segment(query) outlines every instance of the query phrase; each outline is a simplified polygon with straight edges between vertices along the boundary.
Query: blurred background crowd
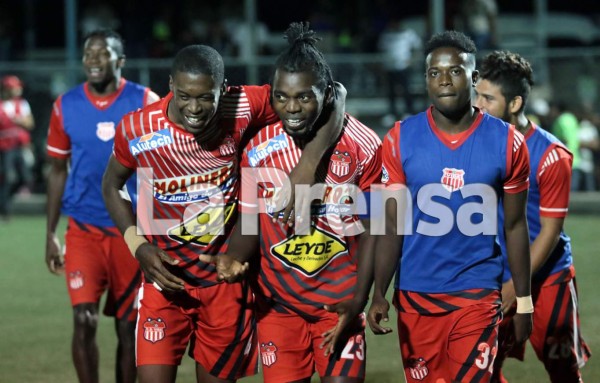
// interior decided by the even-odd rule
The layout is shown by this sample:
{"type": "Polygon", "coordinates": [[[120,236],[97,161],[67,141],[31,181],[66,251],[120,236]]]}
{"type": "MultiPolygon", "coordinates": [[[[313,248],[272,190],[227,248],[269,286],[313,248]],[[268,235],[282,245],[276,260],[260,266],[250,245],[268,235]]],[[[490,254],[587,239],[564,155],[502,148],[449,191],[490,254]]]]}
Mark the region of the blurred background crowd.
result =
{"type": "Polygon", "coordinates": [[[575,154],[573,185],[574,191],[596,191],[600,184],[600,111],[598,67],[600,63],[600,3],[593,0],[570,2],[559,0],[435,0],[410,2],[393,0],[349,0],[342,2],[330,0],[283,1],[265,0],[174,0],[154,3],[129,0],[25,0],[0,2],[0,110],[0,150],[2,162],[0,199],[13,195],[22,200],[45,191],[45,141],[52,102],[58,95],[84,79],[80,62],[80,42],[87,32],[100,28],[114,28],[125,38],[127,61],[124,77],[149,86],[161,96],[166,95],[170,60],[180,47],[201,42],[215,48],[225,57],[226,75],[230,84],[265,83],[275,55],[286,45],[282,33],[290,22],[307,20],[322,39],[320,46],[333,68],[335,78],[348,88],[347,109],[379,132],[386,132],[395,120],[424,109],[428,104],[424,83],[424,61],[422,47],[432,33],[446,28],[465,31],[477,44],[480,57],[495,49],[506,49],[519,53],[533,63],[536,83],[529,104],[530,117],[565,142],[575,154]]]}

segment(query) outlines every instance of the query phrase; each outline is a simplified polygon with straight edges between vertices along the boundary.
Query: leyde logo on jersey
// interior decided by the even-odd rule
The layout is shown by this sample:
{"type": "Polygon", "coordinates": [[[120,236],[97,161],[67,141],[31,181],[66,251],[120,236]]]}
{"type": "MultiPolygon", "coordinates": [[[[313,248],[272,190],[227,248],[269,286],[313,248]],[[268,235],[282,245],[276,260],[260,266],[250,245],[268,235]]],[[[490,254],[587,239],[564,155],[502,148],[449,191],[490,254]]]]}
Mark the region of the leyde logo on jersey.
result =
{"type": "Polygon", "coordinates": [[[99,139],[105,142],[107,142],[114,138],[115,134],[115,123],[111,121],[107,122],[98,122],[97,127],[96,134],[99,139]]]}
{"type": "Polygon", "coordinates": [[[155,343],[161,340],[165,337],[165,331],[166,325],[164,321],[160,318],[154,319],[149,317],[144,323],[143,326],[144,331],[143,335],[146,340],[152,343],[155,343]]]}
{"type": "Polygon", "coordinates": [[[270,154],[288,147],[289,145],[286,138],[285,134],[281,134],[268,140],[269,141],[264,142],[253,148],[248,152],[248,157],[250,165],[253,167],[257,166],[260,161],[265,158],[270,154]]]}
{"type": "Polygon", "coordinates": [[[309,235],[297,235],[283,241],[271,247],[271,253],[285,264],[299,271],[305,275],[310,276],[316,275],[324,268],[337,256],[347,251],[346,244],[341,241],[335,236],[313,226],[309,235]]]}
{"type": "Polygon", "coordinates": [[[132,155],[136,156],[141,153],[145,151],[153,150],[173,143],[173,139],[171,133],[169,129],[164,129],[159,131],[150,133],[134,139],[129,141],[129,147],[132,155]]]}
{"type": "Polygon", "coordinates": [[[350,170],[350,166],[352,162],[352,160],[348,152],[344,151],[340,151],[336,149],[333,154],[331,158],[330,167],[330,171],[335,175],[341,178],[349,174],[350,170]]]}
{"type": "Polygon", "coordinates": [[[277,360],[277,352],[278,348],[272,341],[265,343],[261,343],[260,348],[262,362],[263,366],[268,367],[274,364],[277,360]]]}
{"type": "Polygon", "coordinates": [[[443,168],[443,174],[441,179],[441,183],[444,188],[449,191],[452,192],[459,190],[464,186],[464,176],[465,172],[461,169],[449,168],[443,168]]]}

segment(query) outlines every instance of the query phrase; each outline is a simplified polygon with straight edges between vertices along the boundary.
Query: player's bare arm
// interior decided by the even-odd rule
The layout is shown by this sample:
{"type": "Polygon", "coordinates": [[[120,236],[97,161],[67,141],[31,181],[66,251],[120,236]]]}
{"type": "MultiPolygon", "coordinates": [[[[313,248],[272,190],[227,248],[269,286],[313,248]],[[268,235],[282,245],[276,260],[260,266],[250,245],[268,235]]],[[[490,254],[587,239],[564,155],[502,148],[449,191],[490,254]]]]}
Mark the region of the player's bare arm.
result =
{"type": "Polygon", "coordinates": [[[397,269],[404,237],[397,235],[397,203],[395,199],[391,199],[387,201],[385,210],[386,214],[385,221],[386,219],[385,235],[376,237],[375,247],[374,270],[374,289],[372,302],[367,315],[367,319],[370,327],[374,334],[386,334],[392,332],[391,327],[384,327],[380,325],[381,321],[388,322],[388,313],[390,306],[385,296],[390,283],[397,269]]]}
{"type": "Polygon", "coordinates": [[[323,157],[327,152],[336,142],[343,129],[345,110],[345,102],[347,91],[345,87],[339,82],[335,82],[335,97],[331,107],[323,110],[323,113],[328,113],[328,117],[323,126],[317,130],[315,137],[306,146],[298,164],[292,171],[289,176],[291,191],[289,199],[281,217],[281,223],[293,225],[295,218],[293,212],[302,212],[309,206],[312,201],[309,201],[309,193],[300,193],[296,196],[295,189],[295,185],[307,185],[312,186],[315,182],[315,177],[316,171],[323,157]]]}
{"type": "MultiPolygon", "coordinates": [[[[529,235],[526,216],[526,208],[528,189],[518,193],[505,193],[504,198],[504,210],[505,218],[504,227],[506,238],[506,245],[510,270],[513,277],[513,281],[516,297],[531,297],[531,264],[529,244],[529,235]]],[[[521,312],[517,307],[517,313],[514,317],[515,331],[515,337],[517,342],[523,342],[527,340],[532,330],[532,312],[521,312]]]]}
{"type": "MultiPolygon", "coordinates": [[[[131,230],[136,227],[136,222],[130,202],[123,199],[120,194],[120,191],[127,180],[133,173],[133,170],[126,167],[119,163],[117,159],[112,155],[103,177],[102,190],[104,199],[108,210],[114,222],[122,233],[127,236],[126,232],[131,230]]],[[[138,240],[134,250],[131,246],[131,241],[127,241],[133,254],[139,262],[147,282],[153,283],[166,292],[175,292],[184,290],[184,282],[171,273],[165,268],[164,263],[175,265],[178,261],[170,257],[162,250],[146,241],[141,236],[138,240]]],[[[134,230],[131,235],[137,235],[134,230]]]]}
{"type": "Polygon", "coordinates": [[[60,243],[56,234],[56,230],[60,217],[61,204],[63,194],[68,173],[68,159],[49,157],[50,171],[48,178],[47,193],[47,221],[46,242],[45,261],[50,272],[57,275],[62,273],[64,269],[64,261],[60,247],[60,243]]]}

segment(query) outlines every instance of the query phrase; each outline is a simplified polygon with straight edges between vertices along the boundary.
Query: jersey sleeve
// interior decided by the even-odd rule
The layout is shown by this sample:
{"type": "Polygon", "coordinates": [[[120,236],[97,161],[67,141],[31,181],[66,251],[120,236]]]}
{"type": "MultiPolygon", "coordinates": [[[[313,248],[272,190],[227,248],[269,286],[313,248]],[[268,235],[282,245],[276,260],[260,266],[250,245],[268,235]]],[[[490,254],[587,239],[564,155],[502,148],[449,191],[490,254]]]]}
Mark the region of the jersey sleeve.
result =
{"type": "Polygon", "coordinates": [[[363,170],[362,175],[359,181],[359,186],[361,190],[365,192],[369,192],[372,184],[381,182],[382,162],[382,147],[380,144],[373,153],[373,154],[363,159],[363,170]]]}
{"type": "Polygon", "coordinates": [[[270,85],[264,85],[260,86],[243,86],[249,101],[251,117],[251,125],[261,127],[276,122],[278,117],[272,108],[270,102],[270,93],[271,89],[270,85]]]}
{"type": "Polygon", "coordinates": [[[400,130],[401,126],[399,121],[395,125],[384,137],[382,149],[382,183],[388,186],[395,185],[406,185],[406,178],[402,166],[400,151],[400,130]]]}
{"type": "Polygon", "coordinates": [[[253,191],[256,187],[256,183],[252,181],[252,172],[254,168],[250,167],[247,150],[243,150],[240,159],[240,166],[241,186],[239,200],[240,211],[247,214],[256,213],[258,205],[257,197],[257,191],[253,191]]]}
{"type": "Polygon", "coordinates": [[[143,103],[143,107],[147,106],[154,103],[155,102],[160,100],[160,97],[149,88],[147,86],[144,90],[143,103]]]}
{"type": "Polygon", "coordinates": [[[514,126],[510,125],[507,152],[507,175],[504,182],[504,192],[512,194],[517,194],[529,188],[529,176],[530,172],[529,155],[525,140],[522,134],[514,129],[514,126]]]}
{"type": "Polygon", "coordinates": [[[54,102],[51,114],[48,133],[47,144],[47,154],[52,157],[64,159],[69,158],[71,154],[71,144],[70,139],[64,128],[62,110],[62,95],[54,102]]]}
{"type": "Polygon", "coordinates": [[[564,148],[560,146],[551,146],[543,156],[537,174],[540,193],[540,215],[545,217],[554,218],[564,218],[567,214],[569,201],[571,181],[571,177],[572,155],[564,148]]]}
{"type": "Polygon", "coordinates": [[[129,149],[129,141],[127,135],[127,131],[133,129],[129,122],[132,121],[131,114],[128,114],[122,119],[117,128],[115,134],[114,142],[113,153],[118,162],[122,165],[130,169],[136,169],[137,162],[135,158],[131,153],[129,149]]]}

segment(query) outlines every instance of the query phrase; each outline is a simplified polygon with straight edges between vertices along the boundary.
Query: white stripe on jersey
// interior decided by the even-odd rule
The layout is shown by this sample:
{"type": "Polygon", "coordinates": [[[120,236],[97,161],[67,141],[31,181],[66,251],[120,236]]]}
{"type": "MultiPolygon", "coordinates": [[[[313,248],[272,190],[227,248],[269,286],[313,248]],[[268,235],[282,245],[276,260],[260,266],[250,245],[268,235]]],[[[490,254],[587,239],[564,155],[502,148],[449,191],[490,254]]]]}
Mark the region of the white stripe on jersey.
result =
{"type": "Polygon", "coordinates": [[[539,176],[541,176],[550,165],[557,162],[560,158],[558,152],[556,148],[553,148],[547,155],[544,161],[541,169],[538,175],[539,176]]]}
{"type": "Polygon", "coordinates": [[[517,151],[523,143],[524,141],[524,137],[520,132],[515,129],[514,132],[513,151],[513,153],[517,151]]]}
{"type": "Polygon", "coordinates": [[[66,155],[71,153],[71,150],[63,150],[53,147],[49,145],[47,145],[47,150],[53,152],[60,154],[66,155]]]}
{"type": "Polygon", "coordinates": [[[568,208],[545,208],[540,206],[540,211],[551,212],[568,212],[568,208]]]}

